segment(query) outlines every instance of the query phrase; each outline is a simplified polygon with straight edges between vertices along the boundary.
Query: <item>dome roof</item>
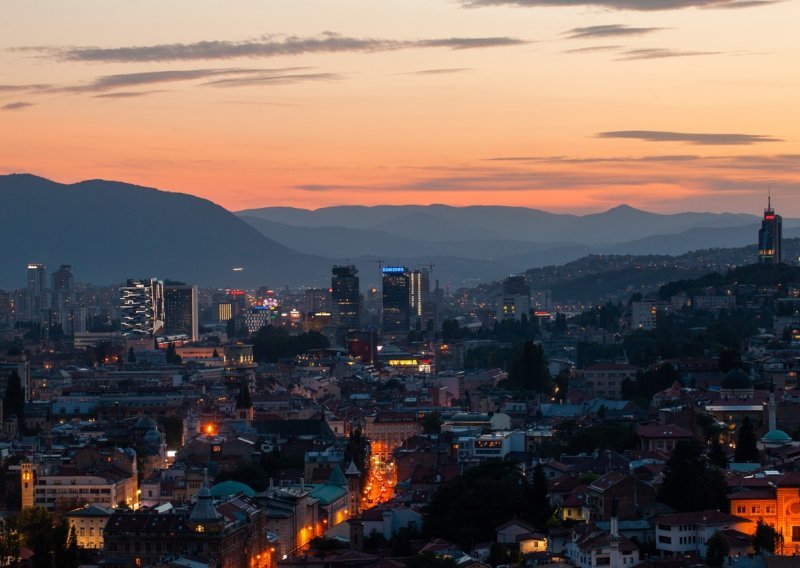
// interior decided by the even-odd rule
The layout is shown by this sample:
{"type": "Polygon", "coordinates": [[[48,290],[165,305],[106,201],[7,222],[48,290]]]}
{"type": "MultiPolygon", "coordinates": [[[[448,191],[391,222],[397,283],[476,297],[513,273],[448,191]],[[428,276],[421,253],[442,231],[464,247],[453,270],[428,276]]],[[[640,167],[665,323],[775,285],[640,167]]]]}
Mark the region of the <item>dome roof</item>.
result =
{"type": "Polygon", "coordinates": [[[773,444],[784,444],[788,443],[792,441],[791,437],[785,432],[776,428],[775,430],[771,430],[762,438],[762,442],[773,444]]]}
{"type": "Polygon", "coordinates": [[[160,432],[156,428],[152,428],[148,430],[143,439],[143,441],[146,445],[150,445],[159,446],[162,440],[160,432]]]}
{"type": "Polygon", "coordinates": [[[727,373],[721,383],[720,387],[727,390],[734,389],[753,389],[753,382],[747,373],[741,369],[733,369],[727,373]]]}
{"type": "Polygon", "coordinates": [[[225,498],[233,495],[242,494],[249,497],[255,496],[255,491],[249,486],[243,483],[231,480],[228,480],[214,485],[210,490],[211,496],[217,498],[225,498]]]}
{"type": "Polygon", "coordinates": [[[189,516],[189,520],[195,523],[202,523],[213,522],[219,519],[220,516],[213,504],[211,493],[207,487],[203,487],[197,494],[197,500],[189,516]]]}
{"type": "Polygon", "coordinates": [[[157,423],[152,418],[146,417],[141,417],[135,422],[134,427],[135,429],[139,429],[147,431],[153,428],[157,428],[157,423]]]}

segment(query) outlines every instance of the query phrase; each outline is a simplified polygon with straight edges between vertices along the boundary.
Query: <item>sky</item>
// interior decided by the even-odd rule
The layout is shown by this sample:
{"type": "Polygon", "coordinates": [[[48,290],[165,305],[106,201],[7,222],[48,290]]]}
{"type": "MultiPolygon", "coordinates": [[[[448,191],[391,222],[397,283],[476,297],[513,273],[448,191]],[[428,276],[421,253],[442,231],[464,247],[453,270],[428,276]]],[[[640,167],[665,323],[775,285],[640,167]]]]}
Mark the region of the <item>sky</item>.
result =
{"type": "Polygon", "coordinates": [[[771,189],[774,207],[786,215],[800,216],[800,145],[799,0],[3,0],[0,41],[0,173],[28,172],[66,183],[100,177],[197,195],[233,210],[271,206],[315,208],[345,204],[500,204],[581,213],[601,211],[623,203],[656,212],[701,211],[761,212],[771,189]]]}

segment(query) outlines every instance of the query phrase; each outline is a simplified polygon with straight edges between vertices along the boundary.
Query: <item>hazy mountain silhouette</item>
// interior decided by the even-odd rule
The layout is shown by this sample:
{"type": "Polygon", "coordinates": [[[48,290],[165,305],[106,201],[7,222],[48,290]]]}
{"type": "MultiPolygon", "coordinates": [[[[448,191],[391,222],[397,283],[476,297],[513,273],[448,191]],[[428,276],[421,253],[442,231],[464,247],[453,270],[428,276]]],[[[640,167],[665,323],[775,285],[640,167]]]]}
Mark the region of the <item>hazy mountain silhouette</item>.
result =
{"type": "Polygon", "coordinates": [[[722,213],[682,213],[666,215],[651,213],[622,205],[601,213],[581,216],[549,213],[539,210],[520,207],[486,206],[454,207],[442,205],[425,206],[379,206],[375,207],[345,206],[329,207],[311,211],[292,208],[265,208],[242,211],[237,214],[300,227],[347,227],[353,229],[372,229],[410,239],[458,241],[482,240],[488,238],[537,243],[566,243],[595,246],[621,243],[653,236],[679,233],[696,228],[714,228],[737,227],[758,222],[757,215],[722,213]]]}
{"type": "Polygon", "coordinates": [[[299,284],[324,281],[329,272],[330,260],[297,253],[263,235],[233,214],[209,201],[185,194],[167,192],[118,182],[94,180],[67,185],[30,175],[16,174],[0,176],[0,198],[4,206],[4,219],[0,227],[0,240],[5,244],[0,251],[0,288],[24,287],[26,265],[30,262],[45,263],[50,271],[62,263],[72,264],[77,280],[101,283],[120,283],[127,278],[156,276],[211,286],[243,286],[299,284]],[[233,267],[244,267],[245,271],[233,272],[233,267]]]}

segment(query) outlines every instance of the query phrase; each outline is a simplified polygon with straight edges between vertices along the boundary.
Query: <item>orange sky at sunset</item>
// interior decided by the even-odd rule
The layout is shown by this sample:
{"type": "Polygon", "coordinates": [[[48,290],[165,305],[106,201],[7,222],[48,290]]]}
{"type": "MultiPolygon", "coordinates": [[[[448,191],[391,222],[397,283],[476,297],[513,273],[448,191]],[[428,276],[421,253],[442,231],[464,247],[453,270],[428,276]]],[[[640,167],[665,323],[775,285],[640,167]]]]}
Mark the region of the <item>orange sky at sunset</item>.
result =
{"type": "Polygon", "coordinates": [[[340,204],[504,204],[575,212],[602,211],[621,203],[661,212],[698,210],[760,213],[771,187],[776,205],[785,215],[800,216],[800,203],[795,197],[800,169],[800,79],[798,73],[800,2],[725,0],[314,0],[103,0],[8,0],[4,2],[0,56],[0,173],[29,172],[67,183],[90,178],[114,179],[202,196],[233,210],[274,204],[311,208],[340,204]]]}

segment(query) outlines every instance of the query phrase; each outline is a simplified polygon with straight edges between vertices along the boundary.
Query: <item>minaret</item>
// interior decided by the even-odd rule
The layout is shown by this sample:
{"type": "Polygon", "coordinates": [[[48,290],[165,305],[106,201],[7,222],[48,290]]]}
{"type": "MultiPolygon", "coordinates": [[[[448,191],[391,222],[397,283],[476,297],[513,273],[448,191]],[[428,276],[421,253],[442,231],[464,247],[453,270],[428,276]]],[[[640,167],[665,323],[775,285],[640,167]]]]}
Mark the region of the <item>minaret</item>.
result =
{"type": "Polygon", "coordinates": [[[771,382],[770,387],[768,407],[768,431],[771,432],[777,430],[777,407],[775,399],[775,391],[774,382],[771,382]]]}
{"type": "Polygon", "coordinates": [[[622,568],[622,563],[619,549],[620,543],[620,536],[619,536],[617,512],[618,503],[615,497],[612,501],[612,508],[610,520],[610,535],[609,539],[610,551],[610,568],[622,568]]]}

